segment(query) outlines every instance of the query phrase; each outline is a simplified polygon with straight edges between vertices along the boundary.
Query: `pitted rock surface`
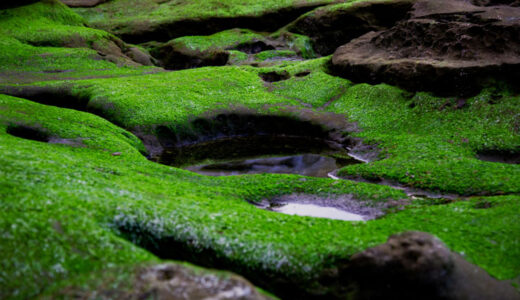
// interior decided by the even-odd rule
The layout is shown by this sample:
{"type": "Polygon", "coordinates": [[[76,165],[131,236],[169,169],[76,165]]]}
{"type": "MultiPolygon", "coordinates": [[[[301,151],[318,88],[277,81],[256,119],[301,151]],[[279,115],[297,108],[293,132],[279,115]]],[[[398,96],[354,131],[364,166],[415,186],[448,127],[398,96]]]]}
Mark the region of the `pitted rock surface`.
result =
{"type": "Polygon", "coordinates": [[[167,263],[137,269],[133,282],[125,284],[106,282],[95,290],[84,290],[80,288],[69,287],[61,291],[57,296],[61,298],[90,299],[145,299],[168,300],[268,300],[273,298],[262,294],[251,284],[241,277],[230,273],[212,271],[201,269],[197,270],[178,264],[167,263]]]}
{"type": "Polygon", "coordinates": [[[355,81],[361,81],[374,83],[385,82],[398,85],[415,90],[431,90],[440,94],[451,94],[468,95],[476,92],[485,80],[492,77],[510,80],[516,85],[520,79],[520,8],[505,5],[491,6],[476,6],[466,1],[458,0],[418,0],[414,5],[409,19],[399,22],[390,29],[366,34],[337,49],[332,60],[334,71],[339,74],[355,81]]]}
{"type": "Polygon", "coordinates": [[[356,281],[358,294],[355,299],[520,299],[520,295],[509,283],[496,280],[490,276],[482,269],[468,262],[458,254],[451,251],[437,238],[429,234],[421,232],[408,232],[391,236],[386,243],[367,250],[352,256],[348,269],[351,275],[350,282],[356,281]]]}
{"type": "Polygon", "coordinates": [[[371,31],[377,31],[386,29],[392,26],[398,21],[404,18],[412,7],[414,0],[391,0],[389,1],[372,1],[360,2],[344,8],[334,9],[325,8],[319,9],[309,14],[304,15],[288,26],[288,29],[292,32],[303,34],[309,36],[313,40],[314,48],[319,54],[326,55],[332,54],[336,48],[349,41],[371,31]]]}

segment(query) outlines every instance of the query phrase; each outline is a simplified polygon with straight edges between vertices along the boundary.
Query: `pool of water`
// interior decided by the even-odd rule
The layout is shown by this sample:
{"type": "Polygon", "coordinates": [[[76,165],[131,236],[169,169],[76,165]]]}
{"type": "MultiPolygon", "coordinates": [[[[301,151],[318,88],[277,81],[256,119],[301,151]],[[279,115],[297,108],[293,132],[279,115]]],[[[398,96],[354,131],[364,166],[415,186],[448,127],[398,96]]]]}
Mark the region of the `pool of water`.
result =
{"type": "Polygon", "coordinates": [[[365,217],[361,215],[352,213],[333,207],[325,207],[312,204],[288,203],[277,207],[271,208],[271,210],[282,213],[290,215],[306,216],[313,217],[333,219],[337,220],[352,221],[364,221],[365,217]]]}

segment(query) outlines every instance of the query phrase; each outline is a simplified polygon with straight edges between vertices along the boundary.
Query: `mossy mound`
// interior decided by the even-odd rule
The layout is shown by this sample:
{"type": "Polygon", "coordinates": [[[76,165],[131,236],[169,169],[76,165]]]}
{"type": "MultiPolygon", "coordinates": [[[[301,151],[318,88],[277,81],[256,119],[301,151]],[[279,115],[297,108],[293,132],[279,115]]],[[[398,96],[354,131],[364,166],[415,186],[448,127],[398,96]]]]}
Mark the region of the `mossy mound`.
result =
{"type": "MultiPolygon", "coordinates": [[[[440,97],[423,92],[413,93],[388,85],[359,84],[328,74],[329,57],[300,61],[281,61],[272,66],[218,66],[152,74],[161,68],[122,65],[99,58],[97,43],[124,48],[112,34],[83,26],[83,20],[63,5],[49,0],[0,12],[5,38],[1,54],[0,121],[0,248],[0,298],[53,297],[71,291],[104,291],[107,283],[124,289],[134,282],[136,271],[169,260],[183,260],[203,266],[235,271],[262,288],[282,297],[339,299],[351,294],[343,272],[355,254],[384,243],[392,234],[413,230],[431,233],[441,239],[447,247],[502,281],[520,276],[520,222],[520,165],[513,163],[482,161],[482,153],[517,153],[520,142],[520,94],[497,81],[472,98],[440,97]],[[153,162],[146,158],[166,144],[204,140],[203,135],[231,136],[251,129],[233,130],[244,123],[244,114],[262,120],[290,120],[271,127],[286,133],[305,131],[330,134],[338,140],[357,141],[378,149],[368,163],[347,166],[338,172],[340,177],[372,181],[387,180],[409,187],[457,195],[449,199],[412,198],[402,190],[379,184],[292,175],[265,174],[223,177],[209,177],[153,162]],[[363,223],[287,215],[261,209],[255,205],[285,196],[301,194],[333,202],[341,196],[385,209],[386,215],[363,223]],[[70,75],[45,76],[49,70],[71,68],[70,75]],[[77,31],[82,38],[77,46],[64,43],[77,31]],[[30,18],[32,31],[23,29],[20,22],[30,18]]],[[[130,6],[131,0],[115,0],[92,9],[78,10],[91,17],[100,12],[98,23],[111,26],[118,22],[141,22],[148,10],[130,6]],[[122,17],[109,24],[107,20],[121,8],[122,17]]],[[[233,9],[215,10],[213,17],[230,17],[292,6],[292,1],[263,2],[246,8],[230,0],[233,9]]],[[[152,7],[159,20],[174,10],[172,6],[143,1],[140,5],[152,7]]],[[[204,50],[219,35],[183,38],[183,42],[197,41],[195,48],[204,50]]],[[[191,1],[179,6],[176,18],[203,2],[191,1]]],[[[236,46],[236,35],[216,46],[223,47],[236,46]]],[[[259,52],[260,59],[291,52],[259,52]]],[[[266,36],[276,39],[288,32],[282,30],[266,36]]],[[[233,52],[237,61],[250,59],[233,52]]],[[[309,38],[291,35],[301,42],[309,38]]],[[[245,35],[261,38],[249,30],[245,35]]],[[[120,59],[132,61],[124,52],[120,59]]],[[[215,5],[211,0],[202,5],[215,5]]]]}

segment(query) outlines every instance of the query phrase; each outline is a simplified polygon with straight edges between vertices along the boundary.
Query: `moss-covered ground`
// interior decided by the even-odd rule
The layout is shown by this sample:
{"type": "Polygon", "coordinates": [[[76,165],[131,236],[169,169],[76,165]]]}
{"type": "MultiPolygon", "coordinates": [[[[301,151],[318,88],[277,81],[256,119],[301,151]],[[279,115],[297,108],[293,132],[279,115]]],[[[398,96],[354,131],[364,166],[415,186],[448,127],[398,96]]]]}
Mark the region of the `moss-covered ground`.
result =
{"type": "MultiPolygon", "coordinates": [[[[2,85],[29,82],[34,86],[66,87],[71,93],[90,98],[89,105],[104,118],[85,112],[40,104],[24,99],[0,94],[0,298],[32,298],[53,293],[67,285],[91,286],[99,281],[100,271],[115,268],[122,283],[135,266],[156,262],[160,259],[138,245],[158,244],[169,239],[188,246],[195,254],[210,250],[216,260],[230,261],[237,271],[252,270],[261,274],[283,274],[289,278],[311,279],[325,268],[358,252],[386,241],[389,235],[411,229],[435,234],[451,248],[499,279],[512,279],[520,277],[520,165],[479,161],[475,155],[482,150],[518,151],[520,143],[520,96],[497,83],[468,99],[438,97],[425,93],[413,94],[388,85],[357,84],[326,74],[328,57],[300,62],[287,61],[270,68],[243,66],[213,67],[143,75],[154,68],[121,66],[105,60],[92,59],[91,41],[112,39],[110,33],[83,27],[81,18],[62,5],[44,1],[30,6],[0,11],[0,32],[4,37],[0,42],[0,77],[2,85]],[[338,194],[349,194],[360,200],[378,202],[409,198],[402,191],[382,185],[342,180],[271,174],[224,177],[207,177],[147,160],[145,146],[132,132],[153,133],[158,124],[177,130],[194,118],[215,111],[239,111],[244,109],[264,114],[288,114],[294,117],[300,109],[313,110],[316,114],[335,113],[358,125],[359,131],[348,133],[377,146],[381,151],[379,160],[366,164],[351,165],[339,171],[341,176],[358,176],[374,180],[382,178],[419,188],[468,196],[450,202],[415,200],[403,210],[391,212],[382,218],[365,222],[350,222],[285,215],[260,209],[248,203],[284,194],[305,193],[331,197],[338,194]],[[8,133],[14,127],[29,128],[51,138],[49,143],[22,138],[8,133]],[[288,72],[290,79],[265,83],[257,74],[269,71],[288,72]],[[89,44],[71,48],[59,43],[77,33],[89,44]],[[47,77],[45,72],[54,69],[71,69],[73,75],[47,77]],[[18,22],[29,19],[43,29],[26,31],[18,22]],[[107,75],[114,78],[80,79],[107,75]]],[[[116,0],[84,13],[94,22],[98,18],[111,18],[119,6],[121,19],[178,12],[169,6],[140,2],[155,8],[138,15],[129,11],[128,1],[116,0]]],[[[211,14],[255,13],[278,6],[291,5],[292,1],[261,1],[246,8],[235,1],[203,1],[209,8],[221,3],[211,14]]],[[[167,249],[170,258],[183,257],[176,248],[167,249]]]]}

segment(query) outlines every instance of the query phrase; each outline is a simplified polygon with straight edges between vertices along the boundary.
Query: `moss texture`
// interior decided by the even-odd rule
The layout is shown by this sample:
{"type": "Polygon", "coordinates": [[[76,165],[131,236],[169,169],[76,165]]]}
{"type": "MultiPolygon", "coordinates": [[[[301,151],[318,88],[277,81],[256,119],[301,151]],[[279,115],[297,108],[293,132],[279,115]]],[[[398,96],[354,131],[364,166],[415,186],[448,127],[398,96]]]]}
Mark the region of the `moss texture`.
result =
{"type": "MultiPolygon", "coordinates": [[[[430,232],[437,236],[451,248],[499,279],[512,279],[520,276],[520,165],[479,161],[475,155],[482,150],[518,151],[520,140],[520,96],[496,83],[470,99],[435,97],[426,93],[411,94],[393,86],[358,84],[327,74],[327,57],[298,62],[287,61],[272,67],[224,66],[142,75],[155,68],[121,66],[105,60],[92,59],[94,43],[116,40],[111,34],[82,26],[83,20],[63,5],[45,1],[29,6],[0,11],[0,32],[7,37],[0,42],[0,77],[2,85],[21,83],[19,74],[28,75],[32,86],[67,88],[73,95],[89,98],[89,109],[100,115],[41,104],[0,94],[0,266],[0,298],[32,298],[53,293],[68,285],[95,286],[97,274],[108,268],[118,269],[123,282],[136,266],[162,260],[137,245],[152,247],[170,239],[188,247],[195,253],[194,263],[205,263],[201,254],[211,250],[214,259],[230,262],[235,269],[312,280],[318,273],[353,254],[386,241],[388,235],[411,230],[430,232]],[[410,186],[468,196],[450,202],[409,199],[403,191],[382,185],[324,178],[269,174],[225,177],[208,177],[146,160],[146,147],[133,133],[155,134],[154,127],[163,126],[177,130],[195,118],[216,111],[240,111],[245,109],[259,113],[297,116],[300,110],[309,110],[320,116],[329,113],[342,114],[347,121],[356,123],[359,131],[349,133],[381,148],[380,160],[366,164],[351,165],[341,170],[340,176],[358,176],[374,180],[385,178],[410,186]],[[249,203],[293,193],[317,194],[327,198],[347,193],[370,204],[405,199],[413,204],[370,222],[350,222],[285,215],[260,209],[249,203]],[[289,79],[271,83],[264,82],[259,73],[287,72],[289,79]],[[13,135],[13,127],[40,133],[48,142],[32,140],[22,134],[13,135]],[[45,77],[44,71],[73,69],[70,76],[45,77]],[[83,43],[74,49],[62,43],[77,34],[83,43]],[[50,80],[106,75],[119,77],[54,81],[50,80]],[[21,20],[31,19],[30,31],[20,26],[21,20]]],[[[143,8],[131,1],[116,0],[93,9],[77,10],[100,24],[120,13],[117,22],[143,18],[147,14],[158,18],[196,16],[212,9],[212,15],[237,16],[292,5],[294,1],[261,1],[244,5],[239,1],[192,1],[178,8],[142,1],[143,8]]],[[[183,256],[173,248],[168,250],[170,259],[183,256]]],[[[209,47],[205,40],[195,47],[209,47]]]]}

